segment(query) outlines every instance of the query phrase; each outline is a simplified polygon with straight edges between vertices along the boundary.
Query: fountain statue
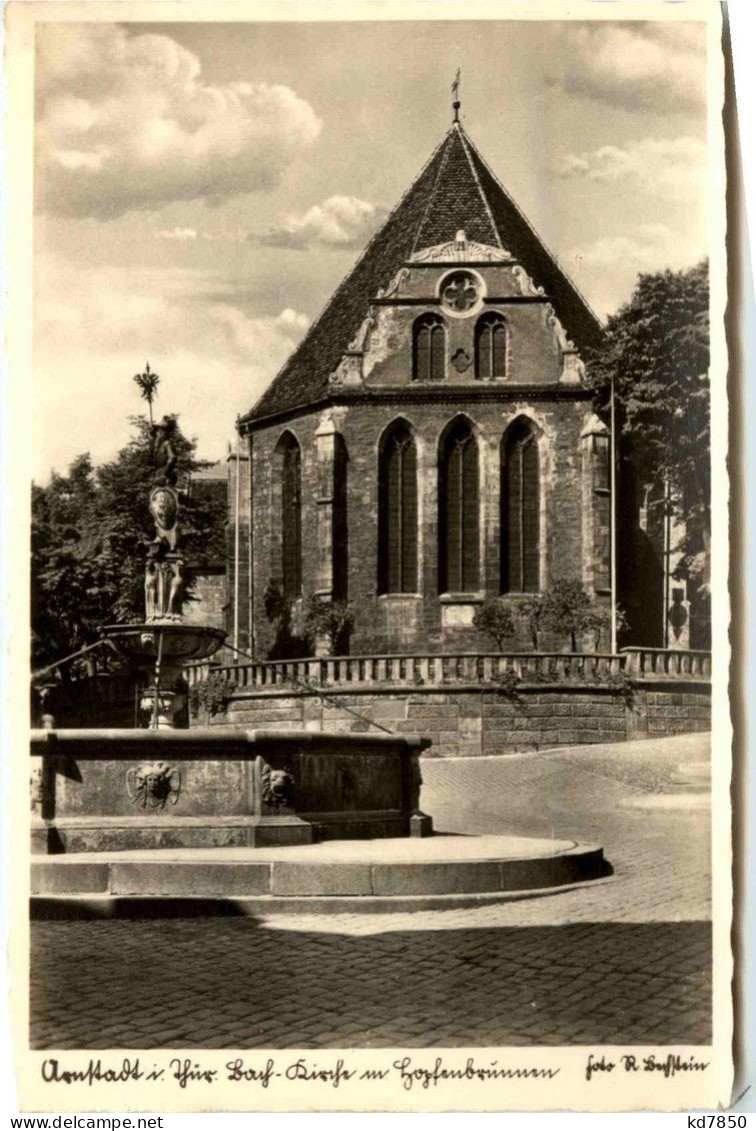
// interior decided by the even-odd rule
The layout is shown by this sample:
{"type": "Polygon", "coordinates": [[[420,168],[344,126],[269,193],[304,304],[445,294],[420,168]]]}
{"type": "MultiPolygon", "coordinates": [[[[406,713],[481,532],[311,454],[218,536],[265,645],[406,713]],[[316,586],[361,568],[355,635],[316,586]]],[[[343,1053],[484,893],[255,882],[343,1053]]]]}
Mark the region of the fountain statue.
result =
{"type": "Polygon", "coordinates": [[[150,672],[152,679],[142,698],[142,708],[150,712],[150,724],[153,729],[172,729],[185,706],[186,688],[181,673],[182,663],[190,659],[207,659],[216,652],[226,638],[223,630],[206,626],[188,625],[183,622],[184,575],[182,554],[179,545],[180,493],[177,486],[177,455],[174,442],[176,417],[167,415],[152,426],[152,449],[156,469],[149,499],[149,508],[155,527],[155,535],[148,549],[145,571],[145,621],[137,624],[104,626],[101,634],[137,666],[150,672]]]}

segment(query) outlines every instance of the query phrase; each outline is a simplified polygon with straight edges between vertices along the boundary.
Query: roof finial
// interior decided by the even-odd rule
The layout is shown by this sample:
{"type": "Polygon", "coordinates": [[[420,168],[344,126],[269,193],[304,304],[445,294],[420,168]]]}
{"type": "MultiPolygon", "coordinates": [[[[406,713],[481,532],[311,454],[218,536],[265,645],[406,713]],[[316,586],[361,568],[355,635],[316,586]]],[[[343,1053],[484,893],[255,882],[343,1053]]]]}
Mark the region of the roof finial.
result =
{"type": "Polygon", "coordinates": [[[456,75],[451,87],[454,98],[452,105],[454,113],[454,123],[459,123],[459,111],[461,104],[459,97],[460,77],[461,75],[460,68],[457,68],[456,75]]]}

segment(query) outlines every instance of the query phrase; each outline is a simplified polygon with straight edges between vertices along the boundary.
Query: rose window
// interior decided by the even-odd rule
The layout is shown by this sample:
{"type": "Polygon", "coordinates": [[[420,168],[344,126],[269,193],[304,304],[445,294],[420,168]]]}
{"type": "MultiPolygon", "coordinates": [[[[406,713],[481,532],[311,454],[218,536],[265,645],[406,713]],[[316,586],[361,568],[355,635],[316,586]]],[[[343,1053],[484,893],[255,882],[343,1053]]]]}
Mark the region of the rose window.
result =
{"type": "Polygon", "coordinates": [[[463,313],[473,308],[479,300],[479,286],[475,278],[467,272],[455,272],[446,279],[442,287],[441,296],[443,303],[451,310],[458,313],[463,313]]]}

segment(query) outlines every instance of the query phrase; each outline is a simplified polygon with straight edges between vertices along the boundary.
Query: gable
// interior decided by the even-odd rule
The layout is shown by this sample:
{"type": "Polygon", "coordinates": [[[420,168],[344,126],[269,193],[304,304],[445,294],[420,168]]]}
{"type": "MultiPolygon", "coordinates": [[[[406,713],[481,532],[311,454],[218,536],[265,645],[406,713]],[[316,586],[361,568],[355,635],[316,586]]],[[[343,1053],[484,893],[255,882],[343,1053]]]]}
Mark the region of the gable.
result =
{"type": "Polygon", "coordinates": [[[328,397],[330,377],[366,317],[371,300],[394,278],[401,267],[425,249],[452,242],[463,228],[469,241],[509,251],[546,295],[580,350],[596,345],[601,331],[596,317],[476,151],[459,124],[455,123],[416,179],[384,223],[254,408],[242,420],[246,422],[317,403],[328,397]]]}

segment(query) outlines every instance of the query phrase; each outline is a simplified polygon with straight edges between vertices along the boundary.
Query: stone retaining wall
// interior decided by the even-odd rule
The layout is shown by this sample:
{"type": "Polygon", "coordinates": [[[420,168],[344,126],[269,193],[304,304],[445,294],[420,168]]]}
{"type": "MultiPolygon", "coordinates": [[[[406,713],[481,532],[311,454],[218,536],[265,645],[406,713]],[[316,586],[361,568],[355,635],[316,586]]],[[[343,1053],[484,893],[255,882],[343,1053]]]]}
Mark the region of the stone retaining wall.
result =
{"type": "Polygon", "coordinates": [[[567,745],[611,742],[708,730],[710,726],[710,684],[701,681],[675,682],[638,682],[627,688],[577,685],[521,686],[513,697],[495,689],[467,688],[425,688],[406,691],[395,689],[329,690],[325,701],[308,692],[235,690],[224,714],[193,720],[193,725],[236,725],[247,728],[324,730],[342,733],[372,731],[371,721],[398,734],[422,734],[434,742],[427,755],[439,757],[503,754],[567,745]]]}

